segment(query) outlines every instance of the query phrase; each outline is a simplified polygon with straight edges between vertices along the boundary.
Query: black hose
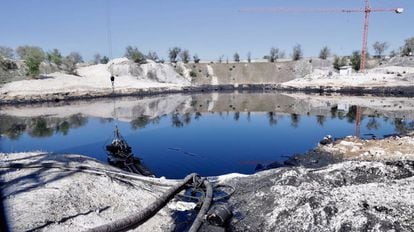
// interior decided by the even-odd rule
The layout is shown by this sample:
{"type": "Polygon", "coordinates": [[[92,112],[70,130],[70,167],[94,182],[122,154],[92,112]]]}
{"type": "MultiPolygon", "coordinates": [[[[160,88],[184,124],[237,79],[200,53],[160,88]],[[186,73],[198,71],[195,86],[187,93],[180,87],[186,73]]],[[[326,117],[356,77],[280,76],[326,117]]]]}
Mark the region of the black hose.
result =
{"type": "Polygon", "coordinates": [[[203,183],[203,184],[206,188],[206,195],[204,199],[203,204],[197,216],[189,230],[189,232],[197,232],[202,224],[204,219],[204,217],[209,209],[213,198],[213,189],[212,185],[208,180],[204,180],[203,183]]]}
{"type": "MultiPolygon", "coordinates": [[[[118,220],[114,222],[93,228],[87,231],[92,232],[103,232],[122,231],[133,228],[137,227],[145,222],[153,216],[160,210],[178,193],[186,188],[187,184],[191,183],[197,176],[196,174],[189,174],[183,181],[183,182],[176,185],[168,190],[161,196],[152,203],[142,211],[124,218],[118,220]]],[[[212,190],[210,185],[210,191],[212,196],[212,190]]]]}
{"type": "MultiPolygon", "coordinates": [[[[60,165],[52,163],[44,163],[36,165],[26,165],[23,163],[13,163],[6,165],[0,165],[0,169],[7,168],[13,168],[17,169],[26,168],[54,168],[66,170],[74,170],[93,174],[106,175],[117,175],[126,178],[138,180],[149,183],[162,186],[173,186],[168,190],[154,202],[143,211],[111,223],[93,228],[88,231],[93,232],[103,232],[122,231],[130,228],[134,228],[142,224],[153,216],[169,202],[173,197],[186,188],[188,184],[194,183],[198,180],[199,176],[194,173],[186,176],[182,182],[175,185],[165,184],[148,178],[144,178],[126,173],[103,170],[86,166],[80,166],[75,168],[65,165],[60,165]]],[[[197,232],[203,222],[205,216],[213,200],[213,185],[207,180],[203,180],[202,183],[206,189],[206,193],[204,199],[203,204],[189,231],[190,232],[197,232]]],[[[225,187],[224,185],[219,187],[225,187]]],[[[230,195],[235,192],[233,191],[230,195]]]]}

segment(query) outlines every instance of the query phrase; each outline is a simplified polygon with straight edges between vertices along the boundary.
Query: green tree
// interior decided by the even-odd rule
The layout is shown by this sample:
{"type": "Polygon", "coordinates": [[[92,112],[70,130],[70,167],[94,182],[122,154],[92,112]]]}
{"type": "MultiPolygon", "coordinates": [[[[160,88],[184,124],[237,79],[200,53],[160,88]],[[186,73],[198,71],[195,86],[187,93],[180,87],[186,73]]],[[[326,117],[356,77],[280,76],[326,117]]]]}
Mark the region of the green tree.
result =
{"type": "Polygon", "coordinates": [[[47,53],[47,60],[50,62],[54,63],[59,66],[60,65],[62,64],[62,56],[59,50],[57,49],[53,49],[52,51],[47,53]]]}
{"type": "Polygon", "coordinates": [[[168,57],[169,57],[171,63],[173,63],[177,62],[177,58],[180,53],[182,49],[178,47],[172,47],[174,48],[170,48],[168,53],[168,57]]]}
{"type": "Polygon", "coordinates": [[[326,46],[322,48],[319,54],[319,58],[325,60],[329,57],[330,53],[330,49],[326,46]]]}
{"type": "Polygon", "coordinates": [[[373,48],[375,52],[377,57],[380,58],[381,58],[384,52],[388,49],[389,45],[387,42],[380,42],[378,41],[373,44],[373,48]]]}
{"type": "Polygon", "coordinates": [[[40,72],[39,67],[40,63],[45,60],[45,54],[43,50],[41,48],[32,46],[21,46],[16,49],[16,51],[20,58],[23,59],[27,67],[27,73],[33,77],[37,76],[40,72]]]}
{"type": "Polygon", "coordinates": [[[62,59],[62,66],[64,71],[70,74],[78,75],[77,74],[76,70],[76,66],[77,62],[76,57],[69,55],[62,59]]]}
{"type": "Polygon", "coordinates": [[[78,52],[72,52],[66,57],[69,57],[74,60],[74,61],[76,64],[84,62],[83,61],[83,59],[80,53],[78,52]]]}
{"type": "Polygon", "coordinates": [[[157,61],[159,60],[159,58],[156,52],[153,51],[149,51],[146,57],[146,58],[150,60],[157,61]]]}
{"type": "Polygon", "coordinates": [[[300,44],[298,44],[293,47],[292,59],[295,61],[299,60],[303,58],[303,52],[302,48],[300,44]]]}
{"type": "Polygon", "coordinates": [[[145,57],[142,52],[141,53],[137,47],[127,46],[125,50],[125,57],[129,59],[130,60],[134,61],[136,63],[141,63],[145,62],[145,57]]]}
{"type": "Polygon", "coordinates": [[[200,62],[200,59],[196,53],[193,57],[193,59],[196,64],[200,62]]]}
{"type": "Polygon", "coordinates": [[[360,70],[361,62],[361,55],[359,51],[354,51],[352,54],[350,59],[351,63],[352,66],[355,71],[359,71],[360,70]]]}
{"type": "Polygon", "coordinates": [[[414,51],[414,37],[412,37],[407,39],[406,38],[404,46],[402,48],[402,54],[403,56],[407,56],[412,55],[412,54],[414,51]]]}
{"type": "Polygon", "coordinates": [[[101,64],[107,64],[108,63],[110,59],[106,56],[103,56],[101,60],[100,61],[101,64]]]}
{"type": "Polygon", "coordinates": [[[348,62],[347,57],[342,57],[342,58],[335,56],[333,64],[334,69],[339,70],[340,68],[340,67],[348,65],[348,62]]]}
{"type": "Polygon", "coordinates": [[[240,55],[236,52],[233,56],[235,62],[240,62],[240,55]]]}
{"type": "Polygon", "coordinates": [[[276,48],[272,47],[270,50],[270,52],[268,58],[269,62],[276,62],[276,61],[279,57],[279,52],[280,52],[278,48],[276,48]]]}
{"type": "Polygon", "coordinates": [[[182,62],[184,63],[188,63],[190,60],[190,54],[188,50],[186,49],[184,50],[182,50],[179,55],[182,62]]]}

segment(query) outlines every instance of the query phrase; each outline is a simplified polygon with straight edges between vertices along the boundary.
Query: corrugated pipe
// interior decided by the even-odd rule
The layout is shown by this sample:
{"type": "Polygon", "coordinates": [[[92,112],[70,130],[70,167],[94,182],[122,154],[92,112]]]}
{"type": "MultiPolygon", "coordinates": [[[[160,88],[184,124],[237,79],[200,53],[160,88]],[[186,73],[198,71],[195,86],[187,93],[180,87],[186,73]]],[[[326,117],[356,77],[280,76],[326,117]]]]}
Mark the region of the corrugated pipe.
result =
{"type": "Polygon", "coordinates": [[[197,178],[197,174],[194,173],[186,176],[182,183],[176,185],[167,190],[164,194],[157,199],[151,204],[142,211],[124,218],[118,220],[114,222],[93,228],[87,231],[92,232],[104,232],[125,231],[123,230],[134,228],[142,224],[152,217],[160,210],[177,194],[181,191],[185,189],[188,184],[192,183],[195,178],[197,178]]]}
{"type": "Polygon", "coordinates": [[[189,232],[197,232],[202,224],[204,219],[204,217],[209,209],[212,201],[213,199],[213,189],[212,185],[208,180],[204,180],[203,183],[206,189],[206,195],[204,199],[203,204],[197,216],[189,230],[189,232]]]}
{"type": "MultiPolygon", "coordinates": [[[[125,231],[125,230],[137,227],[145,222],[155,215],[160,210],[172,199],[180,192],[186,188],[188,184],[191,184],[199,180],[200,177],[194,173],[186,176],[182,182],[172,186],[161,196],[154,202],[147,207],[142,211],[111,223],[90,229],[89,232],[106,232],[125,231]]],[[[38,165],[26,165],[22,163],[14,163],[6,165],[0,165],[0,169],[5,168],[56,168],[66,170],[74,170],[96,174],[113,174],[122,176],[128,178],[135,179],[154,184],[165,185],[154,180],[144,179],[134,175],[128,175],[127,173],[123,173],[111,171],[94,170],[94,168],[83,166],[75,168],[62,165],[58,165],[51,163],[45,163],[38,165]]],[[[210,207],[213,200],[213,186],[208,180],[204,179],[202,183],[206,189],[206,194],[201,208],[189,231],[190,232],[197,232],[202,224],[205,216],[210,207]]]]}

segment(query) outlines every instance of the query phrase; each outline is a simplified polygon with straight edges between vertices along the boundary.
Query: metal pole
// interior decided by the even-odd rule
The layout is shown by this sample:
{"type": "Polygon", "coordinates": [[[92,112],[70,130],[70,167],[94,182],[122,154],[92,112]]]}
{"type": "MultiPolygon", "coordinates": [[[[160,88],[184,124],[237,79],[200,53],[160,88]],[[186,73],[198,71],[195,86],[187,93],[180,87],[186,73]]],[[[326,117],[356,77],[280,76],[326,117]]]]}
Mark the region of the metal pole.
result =
{"type": "Polygon", "coordinates": [[[369,17],[372,9],[371,8],[369,2],[369,0],[365,0],[365,11],[364,9],[365,16],[364,23],[363,40],[361,54],[361,58],[360,71],[364,73],[366,68],[367,49],[368,32],[369,28],[369,17]]]}

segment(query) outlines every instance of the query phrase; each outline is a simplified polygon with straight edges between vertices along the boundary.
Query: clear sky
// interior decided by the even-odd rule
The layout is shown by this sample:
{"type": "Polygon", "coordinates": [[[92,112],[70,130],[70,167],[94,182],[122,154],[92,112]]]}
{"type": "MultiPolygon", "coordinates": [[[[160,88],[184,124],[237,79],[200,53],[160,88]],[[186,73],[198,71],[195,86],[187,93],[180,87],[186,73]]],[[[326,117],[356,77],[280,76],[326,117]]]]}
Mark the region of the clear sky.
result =
{"type": "MultiPolygon", "coordinates": [[[[14,47],[21,45],[37,45],[47,51],[58,47],[64,55],[74,50],[80,52],[86,59],[90,59],[97,52],[108,56],[106,2],[110,1],[110,7],[113,56],[118,57],[122,56],[127,45],[136,46],[145,53],[151,50],[156,51],[160,57],[167,58],[168,47],[177,46],[189,49],[191,54],[197,53],[202,59],[216,59],[223,54],[231,59],[236,50],[243,59],[250,50],[254,58],[266,55],[272,46],[285,50],[287,55],[291,54],[292,47],[299,42],[304,50],[305,56],[316,56],[323,45],[328,45],[335,54],[348,54],[354,50],[359,50],[362,42],[363,13],[304,13],[286,13],[282,14],[260,13],[240,13],[238,9],[252,7],[315,8],[363,8],[363,0],[194,0],[40,0],[0,0],[0,45],[14,47]]],[[[383,8],[404,7],[406,12],[401,15],[390,13],[373,13],[370,20],[369,47],[376,41],[386,41],[390,43],[390,50],[401,46],[406,38],[414,36],[414,0],[370,0],[373,7],[383,8]]]]}

